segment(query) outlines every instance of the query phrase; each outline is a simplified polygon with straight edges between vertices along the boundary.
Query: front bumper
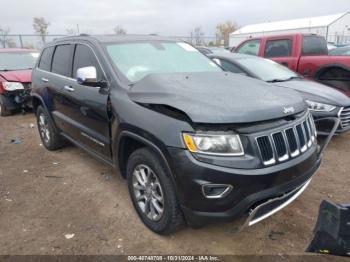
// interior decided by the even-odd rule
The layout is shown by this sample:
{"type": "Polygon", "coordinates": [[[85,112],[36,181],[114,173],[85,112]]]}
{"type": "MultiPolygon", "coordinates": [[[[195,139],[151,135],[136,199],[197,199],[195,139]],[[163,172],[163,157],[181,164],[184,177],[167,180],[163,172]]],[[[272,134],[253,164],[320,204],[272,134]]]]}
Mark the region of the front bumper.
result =
{"type": "Polygon", "coordinates": [[[288,196],[296,194],[299,188],[306,184],[316,172],[321,163],[321,159],[318,157],[317,148],[315,144],[312,149],[297,158],[281,164],[265,168],[257,169],[236,169],[217,166],[197,161],[187,150],[170,148],[169,151],[173,160],[173,165],[172,169],[176,178],[179,199],[185,218],[189,225],[194,226],[200,226],[215,222],[229,222],[234,220],[241,225],[246,225],[255,221],[259,218],[269,213],[272,214],[280,209],[274,205],[277,203],[283,204],[289,200],[288,196]],[[233,188],[229,194],[222,198],[216,199],[209,199],[204,196],[202,192],[202,185],[207,184],[220,184],[231,185],[233,188]],[[268,207],[265,203],[269,203],[268,207]]]}
{"type": "Polygon", "coordinates": [[[30,94],[30,89],[25,89],[23,90],[7,91],[3,94],[2,95],[2,99],[5,104],[5,107],[9,110],[13,110],[21,108],[32,108],[32,98],[30,94]]]}

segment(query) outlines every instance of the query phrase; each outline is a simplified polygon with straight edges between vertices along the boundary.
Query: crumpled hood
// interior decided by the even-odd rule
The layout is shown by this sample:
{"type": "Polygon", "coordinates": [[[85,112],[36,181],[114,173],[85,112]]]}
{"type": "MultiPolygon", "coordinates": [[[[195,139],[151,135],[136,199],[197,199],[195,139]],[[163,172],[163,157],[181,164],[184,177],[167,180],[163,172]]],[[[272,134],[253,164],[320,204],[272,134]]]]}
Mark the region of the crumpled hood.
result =
{"type": "Polygon", "coordinates": [[[316,82],[304,79],[299,80],[294,80],[282,82],[278,82],[274,85],[276,85],[293,89],[300,92],[304,99],[310,99],[315,100],[318,102],[326,103],[337,106],[350,106],[350,98],[341,92],[335,89],[316,82]]]}
{"type": "Polygon", "coordinates": [[[273,119],[282,117],[300,112],[306,109],[306,105],[301,96],[296,91],[267,84],[265,82],[236,74],[225,72],[211,72],[205,73],[151,74],[147,76],[132,86],[128,93],[131,100],[139,103],[165,105],[181,110],[189,116],[193,122],[200,123],[246,123],[273,119]],[[294,112],[290,112],[284,113],[284,108],[294,107],[294,112]]]}
{"type": "Polygon", "coordinates": [[[6,81],[19,82],[26,83],[31,82],[32,77],[31,79],[32,70],[20,70],[16,71],[0,71],[0,77],[4,78],[6,81]]]}

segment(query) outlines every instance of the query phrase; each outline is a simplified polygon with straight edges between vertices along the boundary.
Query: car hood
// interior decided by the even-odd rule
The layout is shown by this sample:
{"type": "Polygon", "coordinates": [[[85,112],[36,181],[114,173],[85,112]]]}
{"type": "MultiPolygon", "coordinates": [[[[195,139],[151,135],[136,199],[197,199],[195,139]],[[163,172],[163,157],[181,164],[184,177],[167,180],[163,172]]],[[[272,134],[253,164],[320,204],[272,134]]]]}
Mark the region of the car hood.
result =
{"type": "Polygon", "coordinates": [[[15,82],[20,82],[24,83],[31,82],[31,76],[32,70],[19,70],[17,71],[0,71],[0,76],[4,78],[5,80],[15,82]]]}
{"type": "Polygon", "coordinates": [[[318,102],[326,103],[337,106],[350,106],[350,98],[341,92],[335,89],[316,82],[304,79],[298,79],[282,82],[278,82],[274,85],[290,88],[300,92],[301,95],[306,99],[312,100],[318,102]]]}
{"type": "Polygon", "coordinates": [[[209,72],[211,73],[152,74],[147,76],[132,86],[128,93],[131,100],[138,103],[147,104],[167,105],[183,112],[194,122],[199,123],[244,123],[268,120],[279,118],[302,111],[306,109],[306,105],[302,98],[297,92],[276,86],[270,85],[262,81],[239,75],[227,72],[209,72]],[[284,113],[284,108],[294,107],[294,112],[290,112],[284,113]]]}

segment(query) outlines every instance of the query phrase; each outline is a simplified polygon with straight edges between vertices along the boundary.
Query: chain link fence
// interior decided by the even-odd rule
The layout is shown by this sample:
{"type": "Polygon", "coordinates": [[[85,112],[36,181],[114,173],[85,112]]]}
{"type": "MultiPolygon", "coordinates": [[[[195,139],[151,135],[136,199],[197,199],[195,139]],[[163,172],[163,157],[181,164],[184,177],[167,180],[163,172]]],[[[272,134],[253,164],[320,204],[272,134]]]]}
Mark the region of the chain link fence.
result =
{"type": "Polygon", "coordinates": [[[335,44],[342,44],[340,45],[346,44],[350,44],[350,35],[340,34],[342,35],[336,34],[332,34],[334,35],[328,35],[327,41],[330,42],[334,43],[335,44]]]}
{"type": "MultiPolygon", "coordinates": [[[[67,36],[69,35],[58,35],[60,34],[52,35],[47,35],[43,38],[42,36],[33,34],[11,34],[1,35],[0,33],[0,48],[25,48],[36,49],[40,50],[45,44],[56,39],[67,36]]],[[[175,40],[182,40],[197,46],[222,46],[224,41],[215,36],[202,36],[198,37],[184,36],[168,36],[175,40]]]]}
{"type": "Polygon", "coordinates": [[[37,49],[41,49],[44,45],[46,43],[54,40],[61,37],[63,37],[66,35],[47,35],[43,38],[42,36],[33,34],[23,34],[19,35],[11,34],[1,35],[0,33],[0,48],[24,48],[37,49]]]}

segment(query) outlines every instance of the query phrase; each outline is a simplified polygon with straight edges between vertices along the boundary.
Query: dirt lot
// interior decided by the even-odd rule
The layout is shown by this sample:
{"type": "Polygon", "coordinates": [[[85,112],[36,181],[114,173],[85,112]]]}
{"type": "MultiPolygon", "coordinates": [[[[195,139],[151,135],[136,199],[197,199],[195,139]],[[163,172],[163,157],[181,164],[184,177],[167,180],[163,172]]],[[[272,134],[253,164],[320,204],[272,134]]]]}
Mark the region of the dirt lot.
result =
{"type": "Polygon", "coordinates": [[[71,146],[57,152],[50,152],[41,146],[34,116],[29,114],[24,116],[17,115],[0,119],[0,254],[205,254],[303,254],[312,237],[312,230],[315,224],[319,205],[323,198],[342,203],[350,202],[350,134],[340,136],[335,138],[328,149],[322,166],[309,187],[299,199],[277,214],[237,235],[233,233],[233,224],[212,225],[199,230],[186,228],[171,237],[162,237],[151,232],[142,224],[133,208],[128,194],[126,182],[117,173],[107,166],[97,161],[78,148],[71,146]],[[19,145],[10,141],[18,137],[22,141],[19,145]],[[66,239],[65,234],[74,234],[74,238],[66,239]]]}

